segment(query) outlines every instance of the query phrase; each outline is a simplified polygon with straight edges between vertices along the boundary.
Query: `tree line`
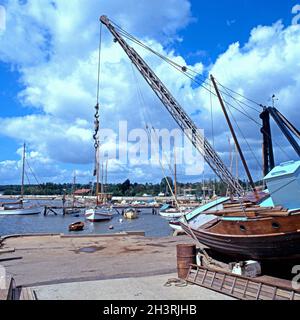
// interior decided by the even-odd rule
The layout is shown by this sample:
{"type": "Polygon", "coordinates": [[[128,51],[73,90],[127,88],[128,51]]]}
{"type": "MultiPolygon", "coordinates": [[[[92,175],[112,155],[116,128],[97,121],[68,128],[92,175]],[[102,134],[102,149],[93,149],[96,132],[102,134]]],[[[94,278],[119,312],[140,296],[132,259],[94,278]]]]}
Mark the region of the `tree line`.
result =
{"type": "MultiPolygon", "coordinates": [[[[136,197],[146,195],[153,196],[157,196],[161,193],[167,196],[171,196],[170,186],[174,192],[174,183],[171,177],[167,177],[168,183],[167,183],[166,179],[162,179],[161,183],[154,184],[150,183],[141,184],[139,183],[133,183],[128,179],[122,183],[110,184],[103,186],[105,192],[113,195],[114,196],[121,196],[136,197]]],[[[74,185],[70,183],[57,184],[53,183],[47,183],[40,185],[24,185],[24,195],[55,195],[72,194],[74,190],[85,189],[90,189],[92,194],[94,194],[96,189],[94,184],[78,184],[74,185]]],[[[219,181],[207,180],[205,182],[191,183],[177,183],[177,193],[182,195],[187,194],[195,195],[202,198],[205,189],[205,194],[211,196],[215,190],[216,195],[222,196],[226,194],[227,188],[225,184],[219,181]]],[[[4,195],[21,195],[21,185],[4,185],[0,187],[0,193],[4,195]]]]}

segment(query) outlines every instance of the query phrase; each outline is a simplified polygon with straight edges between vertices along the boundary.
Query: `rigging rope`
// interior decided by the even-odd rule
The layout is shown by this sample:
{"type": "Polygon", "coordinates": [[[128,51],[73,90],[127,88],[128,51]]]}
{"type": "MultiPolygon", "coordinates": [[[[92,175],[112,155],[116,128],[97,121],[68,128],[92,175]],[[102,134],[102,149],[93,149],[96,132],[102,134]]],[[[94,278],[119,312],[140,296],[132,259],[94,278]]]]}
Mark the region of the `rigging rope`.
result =
{"type": "Polygon", "coordinates": [[[259,161],[256,155],[250,145],[248,141],[240,127],[233,113],[230,108],[227,107],[227,108],[239,131],[247,145],[249,150],[252,154],[257,163],[259,168],[261,168],[262,171],[263,169],[262,165],[259,161]]]}
{"type": "MultiPolygon", "coordinates": [[[[198,77],[202,78],[203,82],[207,85],[211,84],[207,83],[208,79],[201,74],[191,69],[186,66],[183,66],[179,64],[167,57],[161,54],[154,50],[150,47],[146,45],[142,42],[130,34],[115,23],[115,22],[111,21],[118,30],[122,36],[123,36],[129,40],[142,47],[160,58],[166,62],[192,80],[196,82],[200,85],[199,81],[196,80],[194,76],[191,75],[191,73],[198,77]]],[[[261,104],[257,102],[252,99],[248,98],[241,94],[231,89],[230,90],[230,91],[241,97],[258,106],[262,108],[261,104]]],[[[238,101],[251,108],[257,112],[260,112],[255,108],[250,106],[244,102],[242,101],[238,101]]],[[[223,94],[228,95],[225,91],[221,91],[223,94]]],[[[227,88],[226,87],[222,85],[223,88],[227,88]]]]}
{"type": "Polygon", "coordinates": [[[99,48],[98,59],[98,67],[97,88],[97,99],[96,103],[95,110],[96,111],[94,116],[95,120],[94,121],[95,131],[93,137],[94,141],[95,155],[95,163],[94,176],[96,176],[98,171],[98,152],[100,145],[99,139],[100,121],[99,111],[100,109],[99,101],[100,99],[100,93],[101,63],[102,43],[102,24],[100,24],[99,48]]]}

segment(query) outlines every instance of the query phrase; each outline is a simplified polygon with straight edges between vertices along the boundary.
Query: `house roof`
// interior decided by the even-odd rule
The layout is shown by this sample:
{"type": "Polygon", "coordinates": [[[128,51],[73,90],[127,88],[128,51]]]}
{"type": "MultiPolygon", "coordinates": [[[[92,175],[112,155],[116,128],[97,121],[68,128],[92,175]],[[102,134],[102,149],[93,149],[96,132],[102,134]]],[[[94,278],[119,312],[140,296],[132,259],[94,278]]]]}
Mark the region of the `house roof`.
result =
{"type": "Polygon", "coordinates": [[[76,195],[82,195],[87,194],[91,192],[91,189],[81,189],[77,190],[73,193],[76,195]]]}

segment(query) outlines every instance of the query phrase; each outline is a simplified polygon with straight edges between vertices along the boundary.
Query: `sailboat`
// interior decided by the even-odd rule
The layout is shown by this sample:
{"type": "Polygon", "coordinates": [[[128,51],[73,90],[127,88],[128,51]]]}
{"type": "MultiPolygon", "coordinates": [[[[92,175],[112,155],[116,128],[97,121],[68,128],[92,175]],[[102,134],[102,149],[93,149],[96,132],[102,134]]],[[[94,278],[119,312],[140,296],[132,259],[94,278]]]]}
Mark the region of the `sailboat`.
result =
{"type": "Polygon", "coordinates": [[[76,214],[80,214],[82,209],[76,208],[76,199],[75,195],[76,183],[76,172],[74,172],[72,192],[72,207],[68,208],[67,208],[64,210],[65,214],[72,215],[76,214]]]}
{"type": "Polygon", "coordinates": [[[177,199],[178,194],[177,189],[177,170],[176,157],[176,153],[174,149],[174,193],[173,191],[167,179],[168,178],[165,178],[168,186],[173,197],[175,202],[175,206],[170,204],[166,204],[162,206],[159,212],[160,216],[168,220],[178,219],[192,211],[192,208],[191,208],[184,206],[179,206],[177,199]]]}
{"type": "MultiPolygon", "coordinates": [[[[100,204],[99,197],[100,196],[99,191],[100,170],[99,161],[99,148],[98,146],[96,153],[97,153],[96,158],[96,174],[97,178],[96,189],[96,206],[92,208],[87,209],[85,212],[85,217],[88,221],[93,222],[98,222],[107,221],[111,220],[114,216],[114,209],[110,206],[102,204],[103,205],[100,204]]],[[[101,195],[103,195],[103,182],[101,185],[101,195]]]]}
{"type": "Polygon", "coordinates": [[[25,203],[24,198],[24,190],[25,174],[25,170],[26,148],[26,144],[24,144],[23,149],[23,156],[22,175],[21,196],[20,201],[13,203],[0,203],[0,215],[3,216],[24,215],[35,215],[40,214],[42,210],[40,207],[34,206],[29,206],[25,207],[24,204],[25,203]]]}
{"type": "MultiPolygon", "coordinates": [[[[100,180],[100,147],[99,134],[98,136],[100,126],[99,117],[99,95],[97,101],[95,119],[95,133],[93,137],[95,141],[95,151],[96,155],[95,160],[95,168],[94,175],[97,179],[96,186],[96,207],[88,208],[85,212],[85,218],[90,222],[95,222],[110,221],[114,216],[114,210],[112,206],[104,205],[105,204],[100,205],[99,196],[100,196],[99,192],[100,180]]],[[[104,193],[103,185],[104,187],[103,169],[102,165],[102,174],[101,193],[102,197],[104,193]]],[[[107,175],[107,164],[106,166],[106,177],[107,175]]]]}

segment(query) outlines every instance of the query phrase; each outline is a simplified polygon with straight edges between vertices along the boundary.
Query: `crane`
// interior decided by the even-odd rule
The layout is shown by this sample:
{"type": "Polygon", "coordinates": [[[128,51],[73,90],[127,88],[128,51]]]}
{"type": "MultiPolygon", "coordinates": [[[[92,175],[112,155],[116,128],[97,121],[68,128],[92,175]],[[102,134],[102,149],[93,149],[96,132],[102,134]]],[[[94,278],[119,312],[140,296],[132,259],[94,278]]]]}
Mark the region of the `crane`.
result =
{"type": "Polygon", "coordinates": [[[278,110],[274,107],[267,107],[263,106],[264,109],[260,116],[262,120],[263,124],[261,131],[263,135],[263,149],[264,171],[264,175],[267,175],[275,166],[274,152],[273,148],[272,135],[270,123],[270,116],[272,117],[293,148],[299,158],[300,156],[300,147],[295,139],[292,134],[294,134],[300,140],[300,133],[298,129],[278,110]]]}
{"type": "MultiPolygon", "coordinates": [[[[186,112],[176,100],[170,92],[154,72],[136,51],[136,50],[127,44],[127,43],[114,26],[107,16],[104,15],[100,17],[100,21],[104,24],[113,36],[115,42],[119,43],[122,48],[135,66],[171,115],[199,153],[203,156],[204,159],[219,178],[228,185],[231,191],[237,195],[241,196],[244,194],[244,190],[240,183],[231,173],[217,153],[210,144],[208,140],[206,139],[186,112]]],[[[183,66],[183,71],[186,69],[183,66]]]]}

